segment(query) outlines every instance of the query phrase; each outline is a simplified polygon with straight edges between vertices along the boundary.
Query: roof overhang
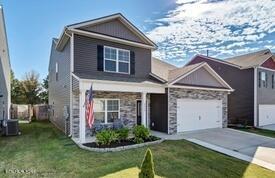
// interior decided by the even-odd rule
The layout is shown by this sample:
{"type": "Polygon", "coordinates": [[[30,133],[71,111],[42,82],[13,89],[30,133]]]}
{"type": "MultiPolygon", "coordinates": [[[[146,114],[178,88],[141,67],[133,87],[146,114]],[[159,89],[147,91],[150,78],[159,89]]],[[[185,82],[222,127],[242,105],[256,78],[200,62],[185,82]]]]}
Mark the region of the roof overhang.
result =
{"type": "Polygon", "coordinates": [[[126,92],[145,93],[165,93],[165,86],[167,85],[158,84],[151,82],[147,81],[143,82],[128,82],[112,81],[106,80],[86,79],[82,79],[74,75],[74,77],[76,77],[79,82],[79,90],[83,91],[84,90],[89,90],[92,84],[93,86],[93,90],[98,91],[120,92],[126,92]]]}
{"type": "Polygon", "coordinates": [[[169,82],[168,85],[168,87],[172,87],[172,88],[176,87],[181,88],[201,88],[215,90],[221,90],[230,91],[234,91],[234,89],[225,81],[205,62],[203,63],[202,63],[190,71],[185,74],[184,74],[180,76],[174,80],[169,82]],[[201,68],[205,68],[220,84],[226,89],[216,88],[212,88],[205,86],[207,87],[201,87],[183,86],[175,85],[178,81],[186,77],[192,73],[196,71],[201,68]]]}

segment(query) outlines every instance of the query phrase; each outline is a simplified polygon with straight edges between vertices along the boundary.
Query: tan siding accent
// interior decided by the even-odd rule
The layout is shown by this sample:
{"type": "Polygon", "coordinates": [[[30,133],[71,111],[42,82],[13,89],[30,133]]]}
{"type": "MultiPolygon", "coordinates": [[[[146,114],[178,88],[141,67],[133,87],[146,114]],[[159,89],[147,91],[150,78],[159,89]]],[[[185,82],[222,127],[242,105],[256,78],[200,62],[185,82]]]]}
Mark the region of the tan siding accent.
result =
{"type": "Polygon", "coordinates": [[[202,68],[201,68],[197,70],[184,78],[178,81],[177,84],[186,84],[191,85],[204,86],[219,87],[223,87],[218,80],[213,77],[206,69],[202,68]]]}
{"type": "Polygon", "coordinates": [[[107,35],[124,39],[141,43],[144,43],[144,41],[142,40],[125,26],[124,24],[117,19],[115,20],[114,20],[91,26],[83,27],[81,29],[89,31],[107,35]]]}

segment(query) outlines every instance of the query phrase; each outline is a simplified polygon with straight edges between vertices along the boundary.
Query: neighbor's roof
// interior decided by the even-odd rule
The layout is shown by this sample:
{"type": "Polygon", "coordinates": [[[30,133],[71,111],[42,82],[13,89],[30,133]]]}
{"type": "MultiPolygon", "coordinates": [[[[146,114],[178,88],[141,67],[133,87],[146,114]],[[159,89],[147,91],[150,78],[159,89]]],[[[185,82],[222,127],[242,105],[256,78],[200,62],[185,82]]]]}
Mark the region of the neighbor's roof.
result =
{"type": "Polygon", "coordinates": [[[264,49],[266,50],[263,50],[252,53],[247,54],[234,57],[226,59],[225,60],[230,63],[240,66],[242,68],[249,68],[261,65],[263,63],[273,55],[269,49],[264,49]]]}
{"type": "Polygon", "coordinates": [[[175,69],[177,69],[177,67],[162,60],[158,59],[154,57],[152,57],[151,64],[152,72],[151,70],[152,74],[153,74],[166,81],[168,81],[169,71],[175,69]]]}
{"type": "Polygon", "coordinates": [[[203,63],[199,63],[191,65],[186,66],[179,68],[169,71],[169,74],[168,81],[171,82],[182,76],[204,64],[206,62],[201,62],[203,63]]]}

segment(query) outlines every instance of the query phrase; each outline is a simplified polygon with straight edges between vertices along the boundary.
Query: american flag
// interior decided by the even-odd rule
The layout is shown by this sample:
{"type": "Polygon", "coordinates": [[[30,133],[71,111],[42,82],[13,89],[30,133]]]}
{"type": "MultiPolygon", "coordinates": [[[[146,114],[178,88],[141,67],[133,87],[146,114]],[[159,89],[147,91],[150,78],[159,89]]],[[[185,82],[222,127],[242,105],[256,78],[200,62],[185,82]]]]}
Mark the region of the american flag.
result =
{"type": "Polygon", "coordinates": [[[85,106],[86,108],[86,118],[89,128],[91,128],[94,122],[94,104],[93,97],[92,84],[91,87],[86,96],[85,106]]]}

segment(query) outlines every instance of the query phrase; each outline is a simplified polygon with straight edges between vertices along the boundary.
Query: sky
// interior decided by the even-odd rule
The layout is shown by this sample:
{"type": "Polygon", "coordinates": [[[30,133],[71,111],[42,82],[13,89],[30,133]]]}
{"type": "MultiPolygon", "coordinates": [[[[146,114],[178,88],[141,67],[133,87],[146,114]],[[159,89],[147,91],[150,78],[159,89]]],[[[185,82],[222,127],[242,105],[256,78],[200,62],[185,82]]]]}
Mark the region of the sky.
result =
{"type": "Polygon", "coordinates": [[[30,70],[34,70],[40,73],[40,79],[43,79],[47,74],[50,53],[51,41],[53,37],[59,37],[62,31],[64,26],[78,22],[92,19],[120,12],[157,44],[158,48],[153,55],[173,64],[180,67],[190,60],[195,54],[205,54],[208,49],[210,57],[224,58],[256,51],[268,48],[275,53],[275,1],[269,0],[225,0],[126,0],[44,0],[0,0],[4,8],[11,64],[16,77],[21,79],[24,74],[30,70]]]}

